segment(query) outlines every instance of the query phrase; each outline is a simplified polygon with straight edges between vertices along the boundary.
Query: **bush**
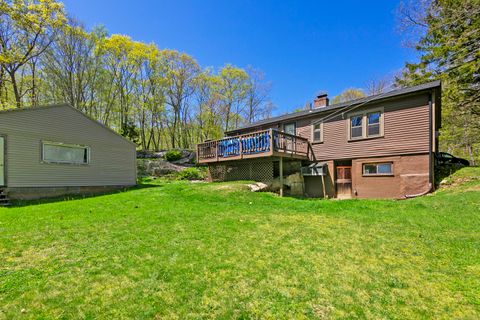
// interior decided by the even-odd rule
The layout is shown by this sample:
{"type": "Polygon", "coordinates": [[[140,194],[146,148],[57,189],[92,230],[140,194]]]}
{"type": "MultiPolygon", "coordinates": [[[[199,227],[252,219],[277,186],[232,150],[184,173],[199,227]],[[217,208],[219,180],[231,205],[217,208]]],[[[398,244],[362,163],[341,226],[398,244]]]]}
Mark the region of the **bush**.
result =
{"type": "Polygon", "coordinates": [[[173,161],[179,160],[182,158],[182,154],[180,151],[176,150],[172,150],[167,152],[166,152],[164,156],[164,159],[170,162],[173,161]]]}
{"type": "Polygon", "coordinates": [[[197,168],[191,167],[193,168],[187,168],[183,170],[178,172],[176,176],[177,180],[202,180],[204,179],[206,175],[205,171],[198,168],[197,168]]]}

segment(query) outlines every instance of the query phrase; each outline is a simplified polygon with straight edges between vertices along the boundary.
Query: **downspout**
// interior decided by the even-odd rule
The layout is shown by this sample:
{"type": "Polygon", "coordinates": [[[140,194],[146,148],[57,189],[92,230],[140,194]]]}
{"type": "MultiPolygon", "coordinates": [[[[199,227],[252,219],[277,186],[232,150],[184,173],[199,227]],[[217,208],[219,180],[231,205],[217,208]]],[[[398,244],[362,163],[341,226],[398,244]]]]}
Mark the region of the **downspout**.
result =
{"type": "Polygon", "coordinates": [[[432,133],[433,128],[432,121],[432,93],[430,93],[429,96],[429,180],[428,189],[425,191],[417,194],[405,195],[405,198],[414,198],[416,197],[425,195],[429,193],[433,190],[433,161],[432,156],[433,154],[432,149],[433,131],[432,133]]]}

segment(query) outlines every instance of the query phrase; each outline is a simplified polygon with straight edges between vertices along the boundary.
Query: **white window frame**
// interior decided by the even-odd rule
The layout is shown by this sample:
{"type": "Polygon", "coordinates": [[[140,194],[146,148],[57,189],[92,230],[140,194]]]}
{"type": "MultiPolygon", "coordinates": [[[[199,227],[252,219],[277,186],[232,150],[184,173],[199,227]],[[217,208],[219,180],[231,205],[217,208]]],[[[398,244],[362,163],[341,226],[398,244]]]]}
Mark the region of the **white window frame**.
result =
{"type": "Polygon", "coordinates": [[[394,176],[394,166],[393,162],[386,161],[384,162],[374,162],[362,163],[362,175],[366,177],[385,176],[394,176]],[[386,165],[384,164],[389,164],[391,169],[392,170],[388,173],[378,173],[378,166],[381,165],[386,165]],[[367,166],[368,165],[373,165],[377,167],[377,173],[366,173],[365,170],[365,166],[367,166]]]}
{"type": "Polygon", "coordinates": [[[311,127],[311,139],[312,143],[322,143],[324,138],[324,134],[323,133],[324,129],[324,125],[323,122],[312,122],[311,127]],[[320,131],[320,138],[319,140],[315,140],[315,131],[318,130],[320,131]],[[318,125],[320,126],[319,129],[315,129],[315,125],[316,126],[318,125]]]}
{"type": "Polygon", "coordinates": [[[41,141],[41,163],[56,164],[81,165],[90,165],[91,149],[89,146],[74,144],[63,143],[59,142],[45,141],[41,141]],[[74,148],[81,148],[87,151],[87,162],[79,162],[63,161],[59,161],[61,160],[56,161],[45,159],[45,150],[44,146],[46,145],[55,146],[60,146],[74,148]]]}
{"type": "Polygon", "coordinates": [[[359,112],[349,113],[347,119],[347,136],[349,141],[368,139],[382,137],[384,136],[384,108],[367,109],[359,112]],[[368,114],[375,113],[380,112],[379,127],[379,134],[373,135],[368,135],[368,114]],[[352,117],[357,117],[362,116],[362,136],[356,137],[352,137],[351,133],[352,131],[351,121],[352,117]]]}

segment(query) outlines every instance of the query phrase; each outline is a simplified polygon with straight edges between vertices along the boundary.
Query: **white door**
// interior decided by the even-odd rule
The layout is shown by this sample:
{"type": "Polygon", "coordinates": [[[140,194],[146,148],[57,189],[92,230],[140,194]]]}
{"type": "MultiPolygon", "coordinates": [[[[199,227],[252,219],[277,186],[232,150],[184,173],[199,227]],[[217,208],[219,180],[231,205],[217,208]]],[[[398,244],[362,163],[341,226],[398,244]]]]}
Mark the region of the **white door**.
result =
{"type": "Polygon", "coordinates": [[[5,168],[4,163],[5,165],[5,159],[4,152],[5,148],[4,137],[0,136],[0,186],[4,186],[5,184],[5,168]]]}

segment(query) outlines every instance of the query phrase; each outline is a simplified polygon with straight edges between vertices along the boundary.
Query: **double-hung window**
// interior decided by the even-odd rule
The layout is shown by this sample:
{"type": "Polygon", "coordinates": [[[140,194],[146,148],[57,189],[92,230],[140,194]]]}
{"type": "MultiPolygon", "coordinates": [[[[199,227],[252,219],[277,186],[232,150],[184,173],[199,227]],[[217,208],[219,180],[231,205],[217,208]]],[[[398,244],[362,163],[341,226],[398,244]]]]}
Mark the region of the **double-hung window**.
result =
{"type": "Polygon", "coordinates": [[[47,142],[43,141],[42,144],[42,161],[45,163],[54,163],[69,164],[84,165],[90,163],[90,148],[86,146],[67,144],[55,142],[47,142]]]}
{"type": "Polygon", "coordinates": [[[373,111],[367,111],[353,114],[349,118],[349,132],[348,132],[350,140],[370,138],[376,137],[383,136],[383,114],[382,110],[377,110],[373,111]]]}
{"type": "Polygon", "coordinates": [[[367,136],[375,136],[380,135],[380,119],[381,113],[377,111],[377,112],[368,113],[367,116],[367,136]]]}
{"type": "Polygon", "coordinates": [[[313,123],[312,126],[312,142],[323,142],[323,123],[319,122],[321,123],[313,123]]]}
{"type": "Polygon", "coordinates": [[[363,120],[363,116],[361,115],[351,116],[350,121],[351,131],[350,136],[353,140],[355,138],[359,138],[363,137],[363,124],[362,126],[363,120]]]}

